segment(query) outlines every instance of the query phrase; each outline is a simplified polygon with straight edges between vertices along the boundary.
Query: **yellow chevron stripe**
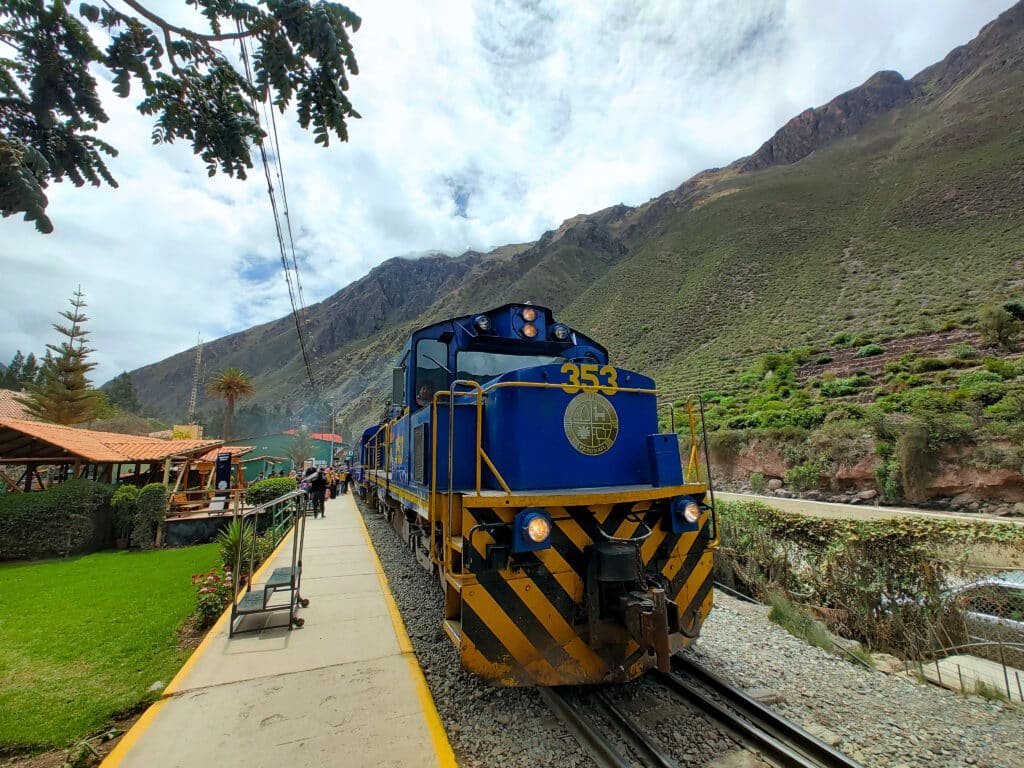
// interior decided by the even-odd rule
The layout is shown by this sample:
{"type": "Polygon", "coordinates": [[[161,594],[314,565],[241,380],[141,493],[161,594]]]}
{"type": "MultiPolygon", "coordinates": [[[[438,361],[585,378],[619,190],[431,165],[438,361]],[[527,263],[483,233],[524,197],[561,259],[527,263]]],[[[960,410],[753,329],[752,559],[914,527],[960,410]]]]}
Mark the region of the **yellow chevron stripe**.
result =
{"type": "Polygon", "coordinates": [[[576,602],[581,602],[584,594],[584,585],[582,580],[573,568],[567,563],[562,555],[554,547],[534,552],[539,560],[552,574],[569,596],[576,602]]]}
{"type": "Polygon", "coordinates": [[[546,659],[538,655],[533,645],[521,630],[505,613],[486,589],[478,585],[462,591],[463,599],[487,626],[522,667],[537,680],[558,679],[559,675],[546,659]]]}
{"type": "Polygon", "coordinates": [[[585,679],[595,680],[605,667],[604,662],[579,636],[573,627],[567,624],[563,616],[557,611],[544,594],[531,579],[523,577],[506,579],[507,584],[513,589],[527,607],[541,623],[552,637],[579,665],[585,679]]]}

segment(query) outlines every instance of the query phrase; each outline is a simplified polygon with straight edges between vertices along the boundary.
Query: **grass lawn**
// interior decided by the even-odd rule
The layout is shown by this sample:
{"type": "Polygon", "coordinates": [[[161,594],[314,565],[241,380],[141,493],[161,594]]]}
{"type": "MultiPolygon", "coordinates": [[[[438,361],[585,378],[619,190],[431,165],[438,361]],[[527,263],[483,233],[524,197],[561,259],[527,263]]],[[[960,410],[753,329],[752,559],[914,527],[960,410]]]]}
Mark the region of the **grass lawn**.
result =
{"type": "Polygon", "coordinates": [[[34,748],[64,747],[102,728],[112,716],[156,696],[146,690],[158,679],[168,683],[190,653],[178,649],[175,630],[195,608],[195,589],[191,584],[191,574],[207,571],[217,560],[217,545],[148,552],[103,552],[77,558],[26,564],[0,564],[0,751],[34,748]]]}

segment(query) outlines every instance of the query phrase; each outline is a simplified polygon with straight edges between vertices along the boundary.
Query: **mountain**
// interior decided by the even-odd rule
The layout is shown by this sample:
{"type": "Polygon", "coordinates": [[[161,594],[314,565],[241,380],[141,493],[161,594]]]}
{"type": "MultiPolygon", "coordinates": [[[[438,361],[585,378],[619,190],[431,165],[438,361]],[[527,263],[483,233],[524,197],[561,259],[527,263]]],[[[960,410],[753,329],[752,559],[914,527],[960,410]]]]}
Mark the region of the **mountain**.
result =
{"type": "MultiPolygon", "coordinates": [[[[315,347],[316,371],[328,399],[344,403],[343,416],[351,427],[366,424],[378,413],[390,380],[390,365],[410,330],[449,315],[527,299],[553,307],[562,318],[602,341],[618,363],[655,375],[672,395],[718,386],[735,377],[766,351],[822,342],[841,329],[899,335],[972,323],[979,305],[1020,294],[1024,272],[1024,0],[984,27],[976,38],[910,79],[886,70],[825,104],[798,114],[750,156],[696,175],[676,188],[638,207],[620,205],[570,219],[532,243],[506,246],[490,252],[391,260],[307,311],[305,320],[315,347]]],[[[208,372],[235,364],[255,375],[259,401],[268,403],[309,399],[293,321],[289,316],[207,344],[203,352],[208,372]]],[[[162,416],[181,418],[192,380],[192,350],[131,372],[144,404],[162,416]]]]}

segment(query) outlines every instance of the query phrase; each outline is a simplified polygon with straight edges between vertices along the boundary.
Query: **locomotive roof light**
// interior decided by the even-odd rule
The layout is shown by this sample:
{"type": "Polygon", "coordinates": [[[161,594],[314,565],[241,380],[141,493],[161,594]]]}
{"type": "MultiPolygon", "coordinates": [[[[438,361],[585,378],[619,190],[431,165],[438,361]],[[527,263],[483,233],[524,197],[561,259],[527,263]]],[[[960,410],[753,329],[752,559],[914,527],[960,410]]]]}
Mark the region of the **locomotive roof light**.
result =
{"type": "Polygon", "coordinates": [[[531,323],[527,323],[522,327],[521,332],[524,337],[531,339],[537,337],[537,327],[531,323]]]}
{"type": "Polygon", "coordinates": [[[540,508],[525,508],[516,514],[513,524],[513,532],[512,551],[518,553],[532,551],[551,547],[552,521],[547,512],[540,508]]]}
{"type": "Polygon", "coordinates": [[[569,327],[560,323],[556,323],[552,329],[552,336],[559,341],[567,341],[571,333],[569,327]]]}
{"type": "Polygon", "coordinates": [[[698,530],[701,510],[701,504],[697,499],[691,496],[684,496],[674,499],[671,506],[670,521],[672,532],[676,534],[698,530]]]}
{"type": "Polygon", "coordinates": [[[487,315],[482,314],[474,317],[474,324],[478,330],[487,333],[492,328],[491,320],[487,315]]]}
{"type": "Polygon", "coordinates": [[[527,306],[522,309],[521,315],[526,322],[531,322],[535,321],[537,317],[537,313],[535,308],[531,306],[527,306]]]}

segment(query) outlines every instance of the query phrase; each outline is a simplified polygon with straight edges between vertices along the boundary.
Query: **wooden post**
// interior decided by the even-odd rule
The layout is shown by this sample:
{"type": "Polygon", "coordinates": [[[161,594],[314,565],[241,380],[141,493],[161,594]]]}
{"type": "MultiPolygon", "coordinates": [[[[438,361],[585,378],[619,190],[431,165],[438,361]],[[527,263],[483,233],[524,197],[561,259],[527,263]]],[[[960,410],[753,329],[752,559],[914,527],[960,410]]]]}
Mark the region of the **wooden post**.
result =
{"type": "Polygon", "coordinates": [[[141,477],[141,462],[135,462],[134,467],[134,483],[137,487],[140,483],[141,477]]]}
{"type": "Polygon", "coordinates": [[[169,484],[170,473],[172,465],[172,461],[169,457],[164,460],[162,483],[165,487],[169,484]]]}
{"type": "Polygon", "coordinates": [[[25,492],[31,492],[32,488],[32,480],[35,470],[35,464],[29,464],[26,469],[24,476],[25,482],[25,492]]]}

